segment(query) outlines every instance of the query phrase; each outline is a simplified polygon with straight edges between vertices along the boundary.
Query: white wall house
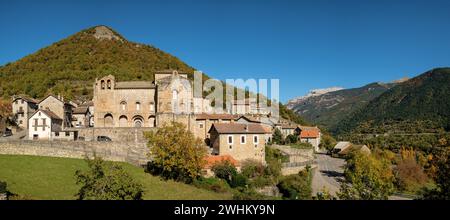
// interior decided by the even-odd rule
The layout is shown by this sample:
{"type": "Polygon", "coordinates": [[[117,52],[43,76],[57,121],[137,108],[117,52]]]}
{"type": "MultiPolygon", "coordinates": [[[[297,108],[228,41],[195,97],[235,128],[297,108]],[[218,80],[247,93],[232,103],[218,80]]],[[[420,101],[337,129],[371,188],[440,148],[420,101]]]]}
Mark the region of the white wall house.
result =
{"type": "Polygon", "coordinates": [[[51,111],[42,109],[38,109],[34,114],[32,114],[28,121],[29,127],[28,132],[28,136],[30,140],[52,140],[52,132],[57,132],[61,131],[63,120],[51,111]]]}

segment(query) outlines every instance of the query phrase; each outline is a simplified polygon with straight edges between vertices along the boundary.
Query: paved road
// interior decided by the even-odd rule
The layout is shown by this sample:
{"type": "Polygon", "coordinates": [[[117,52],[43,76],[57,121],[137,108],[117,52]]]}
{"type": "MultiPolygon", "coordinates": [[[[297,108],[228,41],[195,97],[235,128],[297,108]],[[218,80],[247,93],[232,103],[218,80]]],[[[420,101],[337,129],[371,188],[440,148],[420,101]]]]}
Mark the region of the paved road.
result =
{"type": "MultiPolygon", "coordinates": [[[[338,192],[340,188],[340,182],[343,181],[343,176],[345,161],[344,159],[334,158],[324,154],[315,154],[316,156],[317,168],[314,173],[312,182],[313,196],[315,196],[317,192],[322,192],[324,188],[328,190],[330,194],[336,196],[336,192],[338,192]]],[[[410,200],[413,198],[406,196],[400,194],[396,194],[389,197],[389,200],[410,200]]]]}
{"type": "Polygon", "coordinates": [[[338,192],[340,187],[340,183],[343,179],[343,175],[345,160],[338,158],[334,158],[324,154],[315,154],[316,156],[317,168],[314,173],[312,183],[313,195],[316,195],[317,192],[321,192],[324,188],[330,192],[330,194],[334,195],[338,192]]]}

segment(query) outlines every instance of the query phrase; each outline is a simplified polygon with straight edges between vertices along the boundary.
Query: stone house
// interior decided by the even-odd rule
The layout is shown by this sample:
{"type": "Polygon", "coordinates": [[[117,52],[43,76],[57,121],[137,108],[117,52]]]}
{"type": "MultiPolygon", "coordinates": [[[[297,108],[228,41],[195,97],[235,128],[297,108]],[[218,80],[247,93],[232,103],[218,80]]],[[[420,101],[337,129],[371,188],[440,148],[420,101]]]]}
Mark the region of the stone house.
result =
{"type": "Polygon", "coordinates": [[[291,124],[279,123],[275,125],[275,128],[280,130],[281,133],[284,139],[285,138],[289,135],[294,134],[295,134],[295,130],[298,126],[294,124],[291,124]]]}
{"type": "Polygon", "coordinates": [[[80,106],[73,109],[72,118],[72,126],[75,127],[90,127],[91,114],[88,106],[80,106]]]}
{"type": "Polygon", "coordinates": [[[12,108],[13,118],[15,122],[18,126],[19,127],[23,129],[27,129],[28,127],[28,119],[38,108],[38,104],[37,106],[38,101],[34,99],[23,96],[14,96],[12,100],[12,108]]]}
{"type": "Polygon", "coordinates": [[[266,132],[262,126],[258,124],[247,124],[231,123],[227,124],[223,123],[214,123],[209,131],[210,137],[210,147],[212,147],[212,155],[229,155],[238,161],[241,162],[245,160],[251,159],[265,164],[265,132],[266,132]]]}
{"type": "Polygon", "coordinates": [[[338,142],[333,149],[332,148],[331,155],[334,157],[344,157],[350,153],[351,152],[358,151],[365,154],[371,154],[371,150],[365,145],[359,145],[353,144],[349,142],[338,142]]]}
{"type": "Polygon", "coordinates": [[[38,104],[38,108],[44,110],[50,111],[52,112],[61,119],[63,120],[62,127],[62,129],[72,127],[72,111],[74,107],[73,105],[67,102],[65,102],[63,97],[59,96],[57,97],[52,95],[48,95],[48,96],[41,100],[38,104]]]}
{"type": "Polygon", "coordinates": [[[298,126],[295,130],[295,135],[296,133],[299,137],[299,140],[304,143],[310,143],[314,148],[316,152],[317,150],[318,152],[321,139],[321,133],[319,128],[318,127],[298,126]]]}
{"type": "Polygon", "coordinates": [[[29,134],[28,138],[31,140],[52,140],[52,132],[58,132],[62,130],[63,124],[63,119],[53,112],[49,110],[39,109],[34,113],[30,117],[28,121],[30,126],[28,134],[29,134]]]}
{"type": "Polygon", "coordinates": [[[210,134],[208,133],[210,129],[214,123],[227,123],[225,124],[233,123],[235,119],[235,116],[228,114],[208,114],[202,113],[204,114],[199,114],[195,115],[195,128],[190,130],[194,133],[194,135],[205,141],[206,145],[209,145],[210,141],[210,134]]]}

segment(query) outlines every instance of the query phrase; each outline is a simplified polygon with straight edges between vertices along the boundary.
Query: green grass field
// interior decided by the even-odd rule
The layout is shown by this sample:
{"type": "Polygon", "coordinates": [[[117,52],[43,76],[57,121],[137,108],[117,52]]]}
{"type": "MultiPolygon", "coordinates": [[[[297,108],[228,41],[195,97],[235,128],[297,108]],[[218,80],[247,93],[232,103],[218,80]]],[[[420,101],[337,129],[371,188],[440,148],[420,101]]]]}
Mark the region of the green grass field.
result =
{"type": "MultiPolygon", "coordinates": [[[[74,174],[77,169],[87,169],[87,164],[84,160],[76,159],[48,157],[13,155],[0,155],[0,181],[6,181],[8,185],[8,190],[14,193],[29,199],[50,200],[69,200],[74,199],[79,187],[75,182],[74,174]]],[[[182,183],[171,181],[165,181],[159,178],[146,173],[142,169],[126,163],[118,163],[123,166],[125,170],[144,186],[145,190],[144,199],[163,199],[186,200],[190,199],[195,200],[231,199],[231,194],[221,194],[201,189],[182,183]]]]}

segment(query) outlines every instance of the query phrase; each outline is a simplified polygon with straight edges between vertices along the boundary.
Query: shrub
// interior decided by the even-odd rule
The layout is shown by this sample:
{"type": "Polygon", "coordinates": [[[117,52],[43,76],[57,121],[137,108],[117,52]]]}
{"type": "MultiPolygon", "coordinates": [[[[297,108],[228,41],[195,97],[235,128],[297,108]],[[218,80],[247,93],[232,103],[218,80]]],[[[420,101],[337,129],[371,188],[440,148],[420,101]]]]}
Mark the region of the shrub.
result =
{"type": "Polygon", "coordinates": [[[250,180],[249,181],[249,186],[252,188],[258,188],[271,185],[274,184],[274,180],[269,176],[259,176],[254,178],[250,180]]]}
{"type": "Polygon", "coordinates": [[[312,191],[311,186],[310,176],[309,172],[305,171],[302,171],[298,173],[300,174],[291,175],[284,177],[277,186],[279,188],[280,192],[283,196],[284,199],[299,200],[311,199],[311,195],[312,191]]]}
{"type": "Polygon", "coordinates": [[[243,162],[241,168],[241,172],[245,177],[249,178],[253,178],[259,176],[264,175],[264,170],[265,168],[261,163],[254,160],[247,160],[243,162]]]}
{"type": "Polygon", "coordinates": [[[209,190],[220,193],[223,193],[228,191],[230,187],[229,186],[226,181],[223,180],[218,178],[213,177],[207,178],[201,177],[195,180],[194,180],[192,184],[197,187],[209,190]]]}
{"type": "Polygon", "coordinates": [[[416,161],[414,158],[408,158],[400,161],[397,165],[395,169],[396,182],[399,189],[411,192],[417,191],[421,187],[428,182],[428,178],[423,169],[416,161]]]}
{"type": "Polygon", "coordinates": [[[231,176],[230,186],[233,188],[242,187],[246,187],[247,185],[248,180],[244,175],[237,173],[231,176]]]}
{"type": "Polygon", "coordinates": [[[121,166],[104,162],[101,158],[96,157],[92,160],[87,159],[89,169],[86,171],[77,170],[75,174],[76,179],[76,183],[82,185],[77,195],[79,200],[142,200],[143,190],[141,185],[135,182],[129,174],[125,172],[121,166]]]}
{"type": "Polygon", "coordinates": [[[236,200],[259,200],[272,199],[259,193],[252,189],[240,188],[242,189],[237,190],[233,195],[233,199],[236,200]]]}
{"type": "Polygon", "coordinates": [[[233,175],[234,177],[237,173],[237,169],[227,160],[223,160],[223,161],[217,163],[212,166],[212,170],[217,178],[223,179],[229,183],[231,182],[233,175]]]}
{"type": "Polygon", "coordinates": [[[290,135],[286,136],[285,140],[285,144],[294,144],[298,142],[298,140],[299,140],[297,135],[293,134],[288,134],[290,135]]]}

